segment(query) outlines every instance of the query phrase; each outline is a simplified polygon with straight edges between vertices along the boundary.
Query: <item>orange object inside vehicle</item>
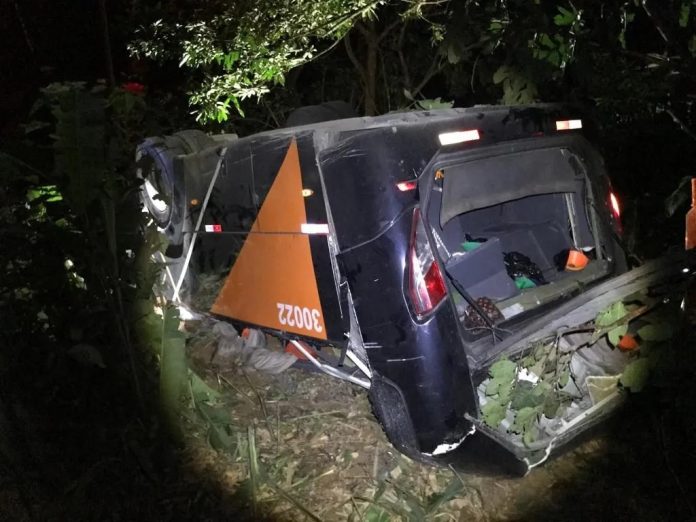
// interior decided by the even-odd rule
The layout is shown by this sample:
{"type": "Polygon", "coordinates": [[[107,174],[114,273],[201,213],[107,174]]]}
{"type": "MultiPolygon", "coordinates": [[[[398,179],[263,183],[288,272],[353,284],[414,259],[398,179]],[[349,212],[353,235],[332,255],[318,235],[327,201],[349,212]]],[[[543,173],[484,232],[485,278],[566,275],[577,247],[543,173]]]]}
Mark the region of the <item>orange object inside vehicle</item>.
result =
{"type": "Polygon", "coordinates": [[[569,250],[568,257],[565,268],[567,270],[574,271],[578,271],[582,270],[588,265],[589,259],[582,251],[576,250],[569,250]]]}

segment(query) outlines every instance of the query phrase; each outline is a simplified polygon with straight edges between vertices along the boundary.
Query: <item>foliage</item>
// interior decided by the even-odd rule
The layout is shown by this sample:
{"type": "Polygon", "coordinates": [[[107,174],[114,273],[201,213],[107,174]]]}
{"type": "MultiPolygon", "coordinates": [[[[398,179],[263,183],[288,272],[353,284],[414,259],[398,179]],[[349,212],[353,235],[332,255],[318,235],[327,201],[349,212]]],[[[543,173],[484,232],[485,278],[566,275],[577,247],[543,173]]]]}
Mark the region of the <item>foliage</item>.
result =
{"type": "Polygon", "coordinates": [[[257,4],[239,3],[211,6],[203,12],[194,10],[193,18],[183,24],[180,20],[168,22],[158,19],[148,26],[139,28],[137,39],[129,46],[133,55],[157,59],[178,59],[180,66],[202,72],[200,82],[191,95],[191,103],[199,108],[198,117],[203,120],[227,120],[231,107],[242,113],[240,100],[265,95],[272,85],[283,85],[286,72],[314,58],[319,54],[316,44],[341,38],[354,19],[371,15],[382,0],[339,0],[323,1],[303,0],[298,2],[257,4]]]}
{"type": "Polygon", "coordinates": [[[576,396],[565,388],[574,377],[571,373],[571,359],[577,350],[593,345],[605,335],[612,348],[621,348],[621,339],[629,336],[633,344],[622,373],[616,377],[622,387],[632,392],[641,392],[653,375],[656,382],[670,379],[665,370],[675,366],[675,361],[664,362],[672,351],[667,348],[674,342],[676,328],[675,315],[670,313],[660,299],[639,293],[607,306],[596,315],[591,335],[587,335],[587,339],[571,348],[559,349],[560,337],[566,333],[588,332],[588,327],[583,327],[578,330],[559,331],[556,337],[546,342],[540,342],[530,348],[527,355],[516,361],[502,359],[491,365],[482,386],[486,399],[480,410],[483,422],[493,428],[498,428],[507,419],[506,429],[511,433],[520,435],[524,444],[529,445],[538,438],[538,422],[542,415],[550,419],[563,415],[566,407],[576,396]],[[634,327],[632,323],[637,321],[639,326],[634,327]]]}
{"type": "Polygon", "coordinates": [[[32,111],[33,121],[28,124],[29,154],[18,146],[13,154],[1,153],[3,182],[7,189],[4,210],[7,225],[0,229],[4,246],[1,260],[7,275],[0,284],[0,306],[7,324],[3,331],[9,346],[16,346],[16,364],[23,364],[20,347],[31,341],[36,346],[49,345],[56,360],[70,358],[83,365],[109,370],[131,384],[131,393],[138,398],[141,411],[146,400],[143,393],[143,361],[153,361],[152,352],[137,350],[138,345],[162,338],[151,331],[161,329],[161,321],[153,320],[152,286],[158,270],[151,262],[151,255],[159,246],[160,241],[154,229],[146,226],[137,196],[139,185],[132,163],[132,147],[149,125],[143,121],[149,114],[142,95],[121,88],[110,91],[100,84],[90,87],[81,82],[48,85],[32,111]],[[45,254],[36,256],[38,248],[45,254]]]}

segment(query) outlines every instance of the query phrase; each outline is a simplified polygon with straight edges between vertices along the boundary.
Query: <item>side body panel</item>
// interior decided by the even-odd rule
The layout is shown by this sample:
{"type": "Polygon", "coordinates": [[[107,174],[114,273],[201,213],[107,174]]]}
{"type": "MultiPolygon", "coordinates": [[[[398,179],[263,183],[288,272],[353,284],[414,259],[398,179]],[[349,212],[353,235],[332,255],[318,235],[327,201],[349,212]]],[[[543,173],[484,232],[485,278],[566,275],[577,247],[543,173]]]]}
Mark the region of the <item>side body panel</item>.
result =
{"type": "Polygon", "coordinates": [[[420,451],[430,453],[443,441],[456,442],[468,431],[470,424],[464,417],[465,413],[476,414],[475,398],[465,353],[459,337],[456,315],[447,300],[422,324],[413,319],[404,289],[406,284],[406,260],[412,221],[412,212],[406,210],[386,232],[370,242],[339,254],[340,263],[355,300],[356,313],[371,366],[374,371],[387,378],[400,388],[413,424],[420,451]]]}
{"type": "Polygon", "coordinates": [[[472,379],[474,368],[470,368],[453,301],[447,298],[424,321],[417,318],[407,294],[407,274],[413,210],[423,204],[419,190],[398,190],[397,182],[422,179],[440,149],[439,134],[477,128],[480,140],[452,146],[448,150],[474,150],[501,142],[555,133],[554,121],[566,113],[531,109],[502,109],[497,111],[466,114],[446,121],[431,121],[345,133],[336,140],[337,146],[322,151],[319,158],[338,239],[341,274],[350,289],[369,361],[374,372],[397,388],[409,414],[419,452],[431,453],[443,443],[458,443],[470,432],[472,425],[469,419],[478,417],[478,401],[472,379]]]}

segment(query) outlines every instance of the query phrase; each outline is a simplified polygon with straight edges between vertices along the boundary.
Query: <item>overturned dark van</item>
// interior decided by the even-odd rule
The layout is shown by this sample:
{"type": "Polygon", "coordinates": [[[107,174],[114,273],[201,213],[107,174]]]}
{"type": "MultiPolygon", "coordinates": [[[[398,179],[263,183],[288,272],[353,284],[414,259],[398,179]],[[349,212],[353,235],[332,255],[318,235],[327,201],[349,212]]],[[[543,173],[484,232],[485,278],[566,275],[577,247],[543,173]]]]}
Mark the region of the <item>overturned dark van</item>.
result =
{"type": "Polygon", "coordinates": [[[266,132],[239,139],[233,136],[209,137],[195,130],[147,140],[137,149],[145,206],[168,239],[165,276],[169,298],[189,309],[289,340],[320,369],[368,388],[375,412],[392,442],[405,454],[432,461],[458,464],[495,453],[519,472],[529,470],[615,409],[623,396],[617,380],[633,355],[614,346],[627,331],[601,330],[629,311],[610,309],[613,304],[673,272],[674,267],[649,263],[629,272],[621,245],[620,209],[599,155],[584,136],[579,115],[558,105],[523,107],[478,107],[339,120],[266,132]]]}

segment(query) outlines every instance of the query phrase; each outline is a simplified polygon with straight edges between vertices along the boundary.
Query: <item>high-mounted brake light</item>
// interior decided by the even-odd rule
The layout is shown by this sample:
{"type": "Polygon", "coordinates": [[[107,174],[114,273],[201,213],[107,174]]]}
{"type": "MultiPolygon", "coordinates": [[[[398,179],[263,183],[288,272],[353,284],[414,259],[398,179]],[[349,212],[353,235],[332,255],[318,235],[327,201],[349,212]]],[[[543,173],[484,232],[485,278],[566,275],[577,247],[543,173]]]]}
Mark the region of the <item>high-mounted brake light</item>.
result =
{"type": "Polygon", "coordinates": [[[316,234],[329,235],[329,229],[328,224],[303,223],[301,226],[301,232],[304,234],[316,234]]]}
{"type": "Polygon", "coordinates": [[[582,129],[582,120],[577,119],[575,120],[566,120],[556,121],[556,130],[558,131],[569,130],[582,129]]]}
{"type": "Polygon", "coordinates": [[[474,129],[473,130],[461,131],[457,131],[439,134],[438,138],[442,146],[471,141],[475,141],[480,139],[480,136],[478,130],[474,129]]]}
{"type": "Polygon", "coordinates": [[[408,267],[409,286],[408,291],[411,301],[418,316],[422,316],[433,310],[447,295],[447,288],[443,276],[435,259],[424,226],[419,209],[415,209],[413,216],[412,233],[409,252],[408,267]]]}
{"type": "Polygon", "coordinates": [[[213,232],[217,233],[222,232],[222,226],[219,224],[206,224],[205,227],[205,231],[208,232],[213,232]]]}
{"type": "Polygon", "coordinates": [[[397,183],[397,187],[399,191],[404,192],[414,190],[417,188],[417,184],[418,184],[416,180],[412,180],[410,181],[406,181],[397,183]]]}

